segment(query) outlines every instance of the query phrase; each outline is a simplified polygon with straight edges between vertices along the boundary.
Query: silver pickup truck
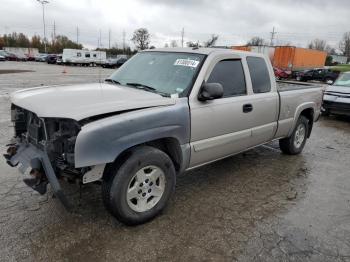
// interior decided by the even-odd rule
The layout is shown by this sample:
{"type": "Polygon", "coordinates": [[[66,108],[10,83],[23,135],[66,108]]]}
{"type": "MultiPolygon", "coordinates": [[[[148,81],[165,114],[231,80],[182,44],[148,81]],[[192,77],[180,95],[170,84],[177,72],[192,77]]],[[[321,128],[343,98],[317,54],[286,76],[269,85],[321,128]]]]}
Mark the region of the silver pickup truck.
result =
{"type": "Polygon", "coordinates": [[[71,207],[60,185],[61,180],[74,181],[83,184],[94,182],[102,183],[102,198],[107,209],[118,219],[127,224],[140,224],[153,218],[164,208],[174,190],[177,174],[278,139],[282,152],[293,155],[301,153],[314,123],[319,117],[322,98],[322,88],[305,85],[282,84],[278,87],[274,77],[273,69],[268,59],[259,54],[221,49],[181,48],[148,50],[138,53],[102,83],[32,88],[16,92],[11,95],[11,114],[14,125],[14,136],[5,155],[8,164],[19,168],[25,175],[24,182],[43,195],[49,183],[53,192],[67,207],[71,207]]]}

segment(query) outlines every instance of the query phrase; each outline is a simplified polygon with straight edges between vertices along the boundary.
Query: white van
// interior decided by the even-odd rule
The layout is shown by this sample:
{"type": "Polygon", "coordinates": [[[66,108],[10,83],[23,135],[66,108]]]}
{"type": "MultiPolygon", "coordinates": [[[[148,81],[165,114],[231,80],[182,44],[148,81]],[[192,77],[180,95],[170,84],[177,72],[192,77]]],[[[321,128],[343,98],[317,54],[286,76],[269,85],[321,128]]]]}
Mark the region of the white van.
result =
{"type": "Polygon", "coordinates": [[[62,62],[63,64],[84,65],[97,65],[104,64],[106,59],[106,52],[102,51],[94,51],[75,49],[64,49],[63,52],[62,58],[62,62]]]}

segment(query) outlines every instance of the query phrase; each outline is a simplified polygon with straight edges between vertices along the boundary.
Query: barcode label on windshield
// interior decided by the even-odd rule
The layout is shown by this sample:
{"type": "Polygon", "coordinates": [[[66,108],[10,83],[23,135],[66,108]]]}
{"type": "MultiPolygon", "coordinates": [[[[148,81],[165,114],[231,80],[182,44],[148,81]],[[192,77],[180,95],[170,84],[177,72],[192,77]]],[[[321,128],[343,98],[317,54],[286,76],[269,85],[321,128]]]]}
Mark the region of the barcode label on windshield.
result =
{"type": "Polygon", "coordinates": [[[177,59],[174,64],[175,65],[183,66],[192,67],[196,68],[198,66],[199,62],[199,61],[187,59],[177,59]]]}

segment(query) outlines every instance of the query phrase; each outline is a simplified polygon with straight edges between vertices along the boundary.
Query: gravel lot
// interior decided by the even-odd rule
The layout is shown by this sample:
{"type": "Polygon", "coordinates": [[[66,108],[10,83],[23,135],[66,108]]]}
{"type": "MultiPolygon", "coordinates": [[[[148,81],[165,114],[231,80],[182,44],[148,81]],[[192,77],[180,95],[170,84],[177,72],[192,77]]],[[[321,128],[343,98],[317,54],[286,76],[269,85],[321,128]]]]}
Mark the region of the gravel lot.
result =
{"type": "MultiPolygon", "coordinates": [[[[105,211],[100,196],[100,186],[90,185],[83,187],[81,200],[76,186],[64,185],[76,207],[74,213],[68,213],[50,193],[42,197],[24,185],[19,171],[6,165],[5,161],[0,161],[0,261],[188,261],[350,261],[350,118],[328,117],[317,122],[302,154],[298,156],[282,155],[275,143],[264,146],[189,172],[179,176],[175,195],[169,206],[161,216],[147,224],[135,227],[127,227],[119,223],[105,211]]],[[[9,93],[20,88],[42,85],[95,82],[108,76],[114,70],[97,68],[66,67],[68,73],[62,74],[63,66],[49,65],[41,63],[0,62],[0,70],[31,70],[35,72],[0,74],[0,150],[4,152],[6,143],[12,134],[9,118],[9,93]]]]}

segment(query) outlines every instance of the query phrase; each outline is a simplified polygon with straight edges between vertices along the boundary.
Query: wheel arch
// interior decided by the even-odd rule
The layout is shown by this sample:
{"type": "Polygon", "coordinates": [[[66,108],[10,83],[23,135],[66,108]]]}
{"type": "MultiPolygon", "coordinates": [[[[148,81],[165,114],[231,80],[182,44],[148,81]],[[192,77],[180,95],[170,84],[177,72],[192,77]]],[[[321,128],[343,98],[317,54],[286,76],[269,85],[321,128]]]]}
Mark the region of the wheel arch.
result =
{"type": "Polygon", "coordinates": [[[308,132],[307,136],[308,138],[310,137],[313,126],[316,108],[316,104],[312,102],[308,102],[310,103],[305,103],[298,106],[296,110],[294,118],[292,127],[288,135],[289,136],[292,134],[295,127],[299,118],[301,115],[306,117],[309,120],[308,125],[308,132]]]}
{"type": "Polygon", "coordinates": [[[314,109],[312,108],[307,108],[303,110],[300,114],[300,116],[303,116],[307,118],[308,120],[308,131],[307,138],[309,138],[310,137],[313,126],[314,120],[314,109]]]}
{"type": "Polygon", "coordinates": [[[144,146],[151,146],[156,148],[162,151],[168,155],[172,161],[174,165],[176,172],[179,173],[183,170],[185,165],[183,149],[182,148],[179,141],[173,137],[165,137],[156,139],[137,144],[129,147],[125,149],[117,155],[114,161],[106,164],[103,174],[103,179],[105,179],[109,172],[108,172],[111,168],[115,169],[120,167],[122,163],[126,161],[131,155],[133,151],[139,147],[144,146]]]}

